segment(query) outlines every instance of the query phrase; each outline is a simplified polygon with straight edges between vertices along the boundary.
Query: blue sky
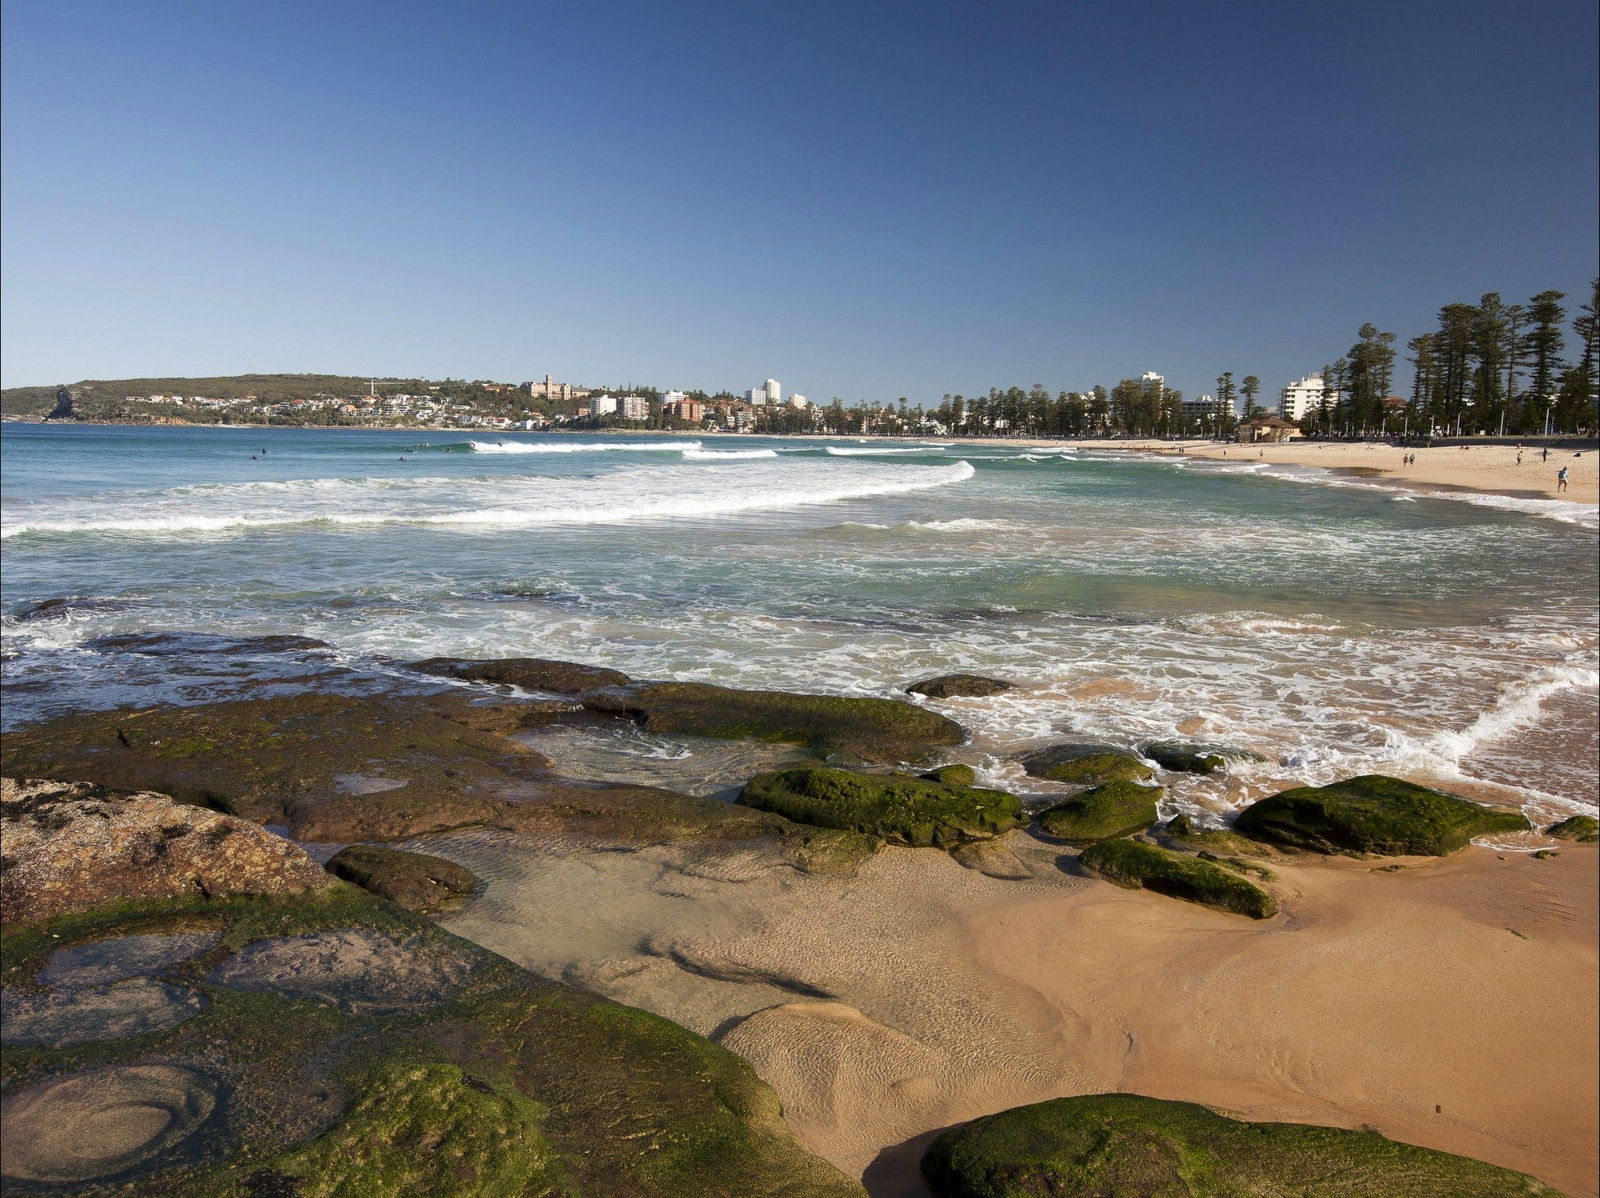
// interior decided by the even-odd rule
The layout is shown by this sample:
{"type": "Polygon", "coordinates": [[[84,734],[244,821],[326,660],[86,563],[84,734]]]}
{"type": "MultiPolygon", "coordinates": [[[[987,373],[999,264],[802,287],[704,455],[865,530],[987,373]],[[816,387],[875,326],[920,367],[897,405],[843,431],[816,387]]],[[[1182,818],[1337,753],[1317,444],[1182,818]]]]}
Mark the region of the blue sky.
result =
{"type": "Polygon", "coordinates": [[[917,400],[1016,384],[1075,390],[1156,369],[1191,396],[1209,390],[1221,370],[1261,376],[1267,392],[1341,354],[1366,319],[1405,338],[1428,329],[1440,304],[1561,289],[1575,311],[1597,270],[1597,32],[1594,0],[1162,3],[745,3],[296,3],[8,0],[3,10],[3,333],[0,374],[7,386],[115,377],[302,371],[480,378],[743,389],[771,376],[815,399],[917,400]]]}

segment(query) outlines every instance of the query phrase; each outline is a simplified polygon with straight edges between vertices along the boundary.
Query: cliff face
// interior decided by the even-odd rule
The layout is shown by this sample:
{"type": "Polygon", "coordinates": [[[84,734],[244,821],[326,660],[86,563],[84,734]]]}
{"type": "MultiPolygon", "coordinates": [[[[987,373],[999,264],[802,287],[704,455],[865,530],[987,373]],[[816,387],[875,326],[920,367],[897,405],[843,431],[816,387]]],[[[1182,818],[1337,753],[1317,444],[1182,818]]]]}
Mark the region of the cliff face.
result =
{"type": "Polygon", "coordinates": [[[56,393],[55,406],[49,415],[48,419],[70,419],[75,417],[73,392],[62,386],[56,393]]]}

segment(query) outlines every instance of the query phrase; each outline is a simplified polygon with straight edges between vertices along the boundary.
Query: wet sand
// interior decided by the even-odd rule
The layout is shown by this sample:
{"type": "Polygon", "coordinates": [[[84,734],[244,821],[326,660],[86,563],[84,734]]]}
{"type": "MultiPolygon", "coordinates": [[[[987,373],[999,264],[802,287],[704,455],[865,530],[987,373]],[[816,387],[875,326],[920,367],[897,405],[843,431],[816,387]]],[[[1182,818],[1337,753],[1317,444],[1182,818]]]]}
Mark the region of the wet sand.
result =
{"type": "Polygon", "coordinates": [[[1401,449],[1379,442],[1294,442],[1254,445],[1228,444],[1206,441],[1121,441],[1034,442],[1030,444],[1074,445],[1086,449],[1179,453],[1192,457],[1302,465],[1363,474],[1371,479],[1419,490],[1467,490],[1485,493],[1557,499],[1593,505],[1600,502],[1600,453],[1592,449],[1551,449],[1547,460],[1541,460],[1539,448],[1523,448],[1520,464],[1515,446],[1485,445],[1401,449]],[[1568,490],[1559,492],[1556,472],[1564,466],[1569,470],[1568,490]],[[1402,458],[1415,454],[1416,462],[1407,466],[1402,458]]]}
{"type": "Polygon", "coordinates": [[[850,879],[801,876],[762,852],[653,849],[624,853],[478,833],[432,838],[422,846],[469,864],[489,881],[487,893],[445,926],[520,962],[678,1021],[738,1051],[779,1094],[792,1127],[811,1148],[865,1181],[876,1198],[923,1194],[916,1163],[930,1136],[955,1122],[1048,1097],[1119,1090],[1206,1103],[1245,1117],[1375,1128],[1393,1137],[1527,1171],[1577,1197],[1596,1195],[1596,850],[1565,846],[1553,860],[1472,847],[1448,859],[1405,859],[1402,871],[1379,871],[1386,862],[1298,857],[1274,860],[1284,914],[1263,923],[1077,877],[1061,849],[1015,831],[1006,840],[1035,873],[1031,881],[1003,881],[964,869],[939,851],[886,849],[850,879]]]}

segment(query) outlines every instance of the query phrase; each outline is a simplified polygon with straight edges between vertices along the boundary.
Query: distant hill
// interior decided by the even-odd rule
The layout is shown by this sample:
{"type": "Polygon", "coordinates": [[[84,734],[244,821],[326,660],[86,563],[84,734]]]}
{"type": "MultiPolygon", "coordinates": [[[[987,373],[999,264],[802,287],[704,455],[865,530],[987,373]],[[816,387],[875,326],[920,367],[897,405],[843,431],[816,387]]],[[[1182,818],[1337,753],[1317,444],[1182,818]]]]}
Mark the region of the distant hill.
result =
{"type": "MultiPolygon", "coordinates": [[[[74,394],[76,413],[87,419],[110,417],[130,397],[177,394],[222,399],[234,399],[252,395],[263,403],[294,399],[307,399],[324,394],[343,396],[367,393],[370,380],[366,377],[281,373],[199,378],[143,378],[112,380],[84,380],[66,385],[74,394]]],[[[44,417],[55,407],[58,385],[10,388],[0,392],[0,415],[44,417]]],[[[438,381],[379,379],[380,386],[387,391],[424,392],[438,381]]]]}

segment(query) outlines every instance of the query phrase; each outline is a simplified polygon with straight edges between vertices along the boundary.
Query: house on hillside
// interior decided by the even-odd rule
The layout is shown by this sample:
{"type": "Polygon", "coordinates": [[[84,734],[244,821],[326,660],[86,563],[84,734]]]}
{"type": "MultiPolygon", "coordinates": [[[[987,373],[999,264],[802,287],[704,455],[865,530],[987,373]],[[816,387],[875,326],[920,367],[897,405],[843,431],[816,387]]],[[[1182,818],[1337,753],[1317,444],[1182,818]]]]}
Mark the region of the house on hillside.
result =
{"type": "Polygon", "coordinates": [[[1302,434],[1298,426],[1276,414],[1269,413],[1238,424],[1236,431],[1236,439],[1242,443],[1273,442],[1282,442],[1300,438],[1302,434]]]}

